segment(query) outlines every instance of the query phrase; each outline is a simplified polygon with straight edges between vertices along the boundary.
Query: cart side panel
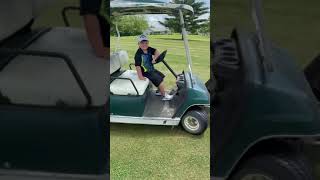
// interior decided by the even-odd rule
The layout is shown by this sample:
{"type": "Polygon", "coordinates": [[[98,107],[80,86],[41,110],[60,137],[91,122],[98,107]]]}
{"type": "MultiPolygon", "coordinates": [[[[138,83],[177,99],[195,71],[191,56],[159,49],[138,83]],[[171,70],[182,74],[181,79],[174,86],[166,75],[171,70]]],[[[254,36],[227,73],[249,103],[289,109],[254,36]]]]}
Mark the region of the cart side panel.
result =
{"type": "Polygon", "coordinates": [[[133,96],[127,95],[129,96],[115,95],[110,95],[110,114],[114,115],[129,116],[142,117],[145,107],[147,92],[143,95],[139,96],[133,96]]]}
{"type": "Polygon", "coordinates": [[[104,107],[89,110],[81,109],[75,110],[34,107],[26,107],[8,106],[0,105],[0,140],[1,144],[0,153],[0,166],[3,168],[43,171],[84,174],[103,174],[107,172],[107,147],[109,139],[107,137],[108,122],[106,120],[106,112],[104,107]]]}

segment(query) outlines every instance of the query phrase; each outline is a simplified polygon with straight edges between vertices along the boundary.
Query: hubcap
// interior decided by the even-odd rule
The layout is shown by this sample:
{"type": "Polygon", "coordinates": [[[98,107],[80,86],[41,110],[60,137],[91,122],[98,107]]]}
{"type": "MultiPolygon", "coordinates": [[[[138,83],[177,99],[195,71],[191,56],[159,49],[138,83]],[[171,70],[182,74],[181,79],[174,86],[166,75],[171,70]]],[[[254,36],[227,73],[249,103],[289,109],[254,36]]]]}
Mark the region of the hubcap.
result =
{"type": "Polygon", "coordinates": [[[270,177],[262,174],[249,174],[245,176],[240,180],[272,180],[274,179],[270,177]]]}
{"type": "Polygon", "coordinates": [[[194,131],[198,129],[200,125],[199,124],[198,118],[197,120],[196,118],[191,116],[187,116],[185,119],[184,123],[187,128],[194,131]]]}

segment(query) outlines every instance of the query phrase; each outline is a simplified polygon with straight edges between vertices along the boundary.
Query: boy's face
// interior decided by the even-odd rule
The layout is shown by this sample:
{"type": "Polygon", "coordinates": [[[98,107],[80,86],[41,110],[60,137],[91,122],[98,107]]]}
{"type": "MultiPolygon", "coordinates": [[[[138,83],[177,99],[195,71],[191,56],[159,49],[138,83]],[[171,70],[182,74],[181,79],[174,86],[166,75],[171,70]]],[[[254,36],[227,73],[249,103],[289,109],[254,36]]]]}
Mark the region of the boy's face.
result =
{"type": "Polygon", "coordinates": [[[139,43],[139,47],[143,50],[147,50],[149,46],[147,45],[149,45],[149,41],[142,41],[139,43]]]}

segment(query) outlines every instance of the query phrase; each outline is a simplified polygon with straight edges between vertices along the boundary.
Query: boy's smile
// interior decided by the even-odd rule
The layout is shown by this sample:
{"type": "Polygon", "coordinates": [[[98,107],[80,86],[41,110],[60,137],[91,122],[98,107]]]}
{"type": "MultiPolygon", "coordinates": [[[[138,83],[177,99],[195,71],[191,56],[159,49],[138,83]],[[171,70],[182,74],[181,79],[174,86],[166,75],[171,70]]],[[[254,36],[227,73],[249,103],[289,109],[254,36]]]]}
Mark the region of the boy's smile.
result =
{"type": "Polygon", "coordinates": [[[143,50],[147,50],[149,46],[147,45],[149,45],[149,41],[142,41],[139,43],[139,47],[143,50]]]}

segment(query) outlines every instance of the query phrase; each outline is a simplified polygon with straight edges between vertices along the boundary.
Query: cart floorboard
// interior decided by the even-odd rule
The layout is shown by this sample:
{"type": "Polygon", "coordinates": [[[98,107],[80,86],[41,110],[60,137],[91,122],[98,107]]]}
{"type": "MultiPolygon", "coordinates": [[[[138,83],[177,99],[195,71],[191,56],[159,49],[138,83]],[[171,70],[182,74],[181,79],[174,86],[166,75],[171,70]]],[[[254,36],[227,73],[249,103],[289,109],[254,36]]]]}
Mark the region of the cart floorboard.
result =
{"type": "Polygon", "coordinates": [[[162,100],[162,96],[157,96],[153,91],[149,91],[147,96],[146,105],[144,112],[144,117],[157,117],[172,118],[176,112],[179,107],[179,103],[183,100],[181,97],[182,96],[175,95],[173,99],[169,101],[164,101],[162,100]]]}

